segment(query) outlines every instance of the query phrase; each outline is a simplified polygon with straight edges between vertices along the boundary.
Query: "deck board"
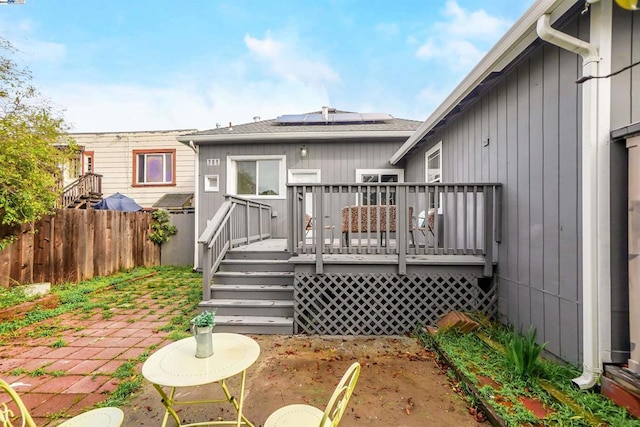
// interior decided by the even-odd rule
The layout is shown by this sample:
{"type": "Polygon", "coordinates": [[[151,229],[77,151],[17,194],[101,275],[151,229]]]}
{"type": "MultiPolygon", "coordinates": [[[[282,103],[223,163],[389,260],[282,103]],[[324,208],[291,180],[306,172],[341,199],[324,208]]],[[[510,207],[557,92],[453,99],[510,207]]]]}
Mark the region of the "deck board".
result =
{"type": "MultiPolygon", "coordinates": [[[[484,257],[477,255],[407,255],[407,264],[416,265],[484,265],[484,257]]],[[[324,254],[323,259],[324,263],[341,264],[372,264],[391,265],[399,263],[397,254],[324,254]]],[[[232,249],[231,252],[279,252],[286,251],[286,247],[287,243],[286,239],[268,239],[232,249]]],[[[316,254],[302,254],[290,258],[290,262],[297,264],[302,264],[315,263],[316,258],[316,254]]]]}

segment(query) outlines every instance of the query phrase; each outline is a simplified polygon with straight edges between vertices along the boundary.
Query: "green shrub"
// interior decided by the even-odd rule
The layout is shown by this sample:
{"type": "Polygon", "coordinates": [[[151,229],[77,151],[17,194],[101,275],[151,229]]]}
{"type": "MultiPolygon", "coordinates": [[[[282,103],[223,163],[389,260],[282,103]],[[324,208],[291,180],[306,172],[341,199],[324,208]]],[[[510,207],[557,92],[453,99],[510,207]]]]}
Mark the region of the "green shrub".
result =
{"type": "Polygon", "coordinates": [[[215,311],[204,311],[195,316],[192,320],[193,325],[197,327],[209,327],[207,326],[213,327],[215,324],[215,311]]]}
{"type": "Polygon", "coordinates": [[[153,218],[152,229],[153,230],[149,237],[151,241],[157,244],[161,244],[167,242],[171,236],[177,234],[177,228],[170,224],[170,215],[167,211],[161,210],[155,210],[152,215],[153,218]]]}
{"type": "Polygon", "coordinates": [[[524,335],[513,331],[511,338],[506,343],[505,347],[507,360],[514,370],[517,375],[523,377],[530,377],[533,373],[536,367],[538,358],[547,343],[539,344],[536,341],[537,330],[531,325],[528,330],[524,335]]]}

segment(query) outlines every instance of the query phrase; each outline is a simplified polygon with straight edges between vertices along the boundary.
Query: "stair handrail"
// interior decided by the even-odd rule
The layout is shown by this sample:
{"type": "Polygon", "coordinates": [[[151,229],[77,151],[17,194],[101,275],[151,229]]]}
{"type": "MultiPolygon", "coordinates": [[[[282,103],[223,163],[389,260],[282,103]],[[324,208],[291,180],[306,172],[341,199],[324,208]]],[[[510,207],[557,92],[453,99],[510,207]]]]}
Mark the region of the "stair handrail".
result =
{"type": "Polygon", "coordinates": [[[225,195],[225,200],[215,214],[212,219],[207,221],[207,225],[197,242],[202,245],[203,295],[203,300],[209,300],[212,278],[229,249],[236,246],[246,245],[254,241],[270,237],[271,222],[271,206],[263,203],[230,195],[225,195]],[[253,217],[251,212],[257,209],[258,216],[257,231],[251,231],[256,228],[252,221],[253,217]]]}
{"type": "Polygon", "coordinates": [[[68,207],[77,200],[83,197],[85,197],[91,194],[102,194],[101,183],[102,175],[89,172],[84,174],[63,188],[58,202],[59,206],[63,208],[68,207]]]}

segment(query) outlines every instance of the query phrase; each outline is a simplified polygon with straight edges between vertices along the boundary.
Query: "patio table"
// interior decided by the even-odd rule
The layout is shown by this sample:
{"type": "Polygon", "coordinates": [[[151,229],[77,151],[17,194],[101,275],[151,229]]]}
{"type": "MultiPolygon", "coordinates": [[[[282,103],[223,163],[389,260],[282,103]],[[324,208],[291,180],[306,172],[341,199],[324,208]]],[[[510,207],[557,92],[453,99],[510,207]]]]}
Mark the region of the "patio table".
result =
{"type": "Polygon", "coordinates": [[[166,409],[162,425],[166,426],[169,414],[174,418],[178,426],[199,425],[235,425],[239,427],[243,425],[254,427],[252,423],[242,414],[245,387],[246,371],[257,359],[260,353],[260,348],[257,342],[249,337],[243,335],[230,333],[213,333],[213,344],[214,352],[212,356],[205,358],[195,358],[196,342],[194,337],[186,338],[167,345],[149,357],[142,366],[142,374],[151,383],[161,396],[162,402],[166,409]],[[237,420],[222,420],[201,422],[189,424],[182,424],[175,409],[176,405],[226,403],[231,403],[237,413],[237,420]],[[176,388],[200,386],[219,382],[226,399],[190,401],[179,401],[174,398],[176,388]],[[241,373],[241,381],[238,399],[231,394],[227,385],[227,380],[241,373]],[[163,388],[169,388],[168,394],[163,388]]]}

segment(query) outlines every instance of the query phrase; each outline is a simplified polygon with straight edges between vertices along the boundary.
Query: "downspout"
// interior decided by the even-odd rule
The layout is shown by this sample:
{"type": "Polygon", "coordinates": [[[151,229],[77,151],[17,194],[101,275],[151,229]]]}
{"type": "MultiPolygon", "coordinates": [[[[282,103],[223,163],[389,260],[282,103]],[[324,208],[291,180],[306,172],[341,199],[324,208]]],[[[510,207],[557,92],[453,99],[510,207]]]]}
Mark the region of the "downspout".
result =
{"type": "Polygon", "coordinates": [[[198,222],[199,214],[199,150],[192,140],[189,141],[189,147],[195,152],[194,163],[194,232],[194,248],[193,271],[197,270],[199,267],[199,247],[198,243],[199,233],[199,220],[198,222]]]}
{"type": "MultiPolygon", "coordinates": [[[[589,389],[596,384],[602,371],[599,351],[598,274],[597,229],[597,191],[598,101],[597,80],[593,79],[584,83],[582,87],[582,204],[581,208],[582,218],[582,262],[583,316],[583,374],[572,381],[581,389],[589,389]]],[[[591,44],[550,27],[550,14],[544,14],[537,20],[537,33],[540,38],[563,49],[579,54],[583,60],[583,76],[598,76],[598,50],[591,44]]]]}

